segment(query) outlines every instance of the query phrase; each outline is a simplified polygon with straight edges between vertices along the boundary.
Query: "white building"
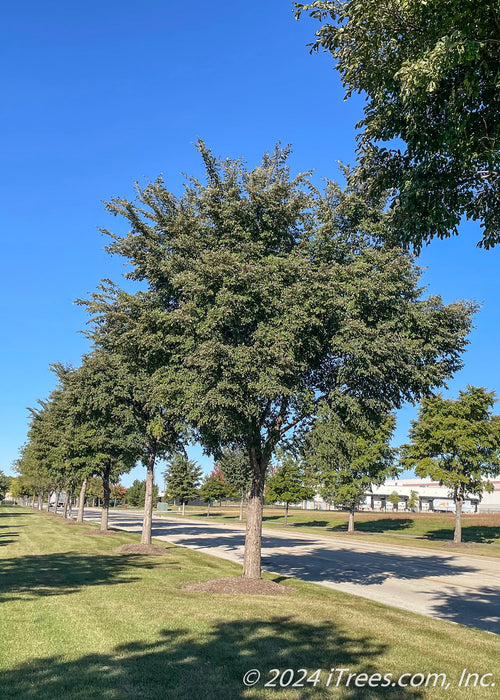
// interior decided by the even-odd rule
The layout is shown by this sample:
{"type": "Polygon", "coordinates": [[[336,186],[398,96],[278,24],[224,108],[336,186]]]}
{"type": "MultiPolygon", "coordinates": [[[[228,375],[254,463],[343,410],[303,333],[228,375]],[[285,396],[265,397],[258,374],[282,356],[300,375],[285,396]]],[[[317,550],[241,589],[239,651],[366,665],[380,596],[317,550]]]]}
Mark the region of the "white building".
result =
{"type": "MultiPolygon", "coordinates": [[[[428,512],[439,510],[445,511],[455,509],[447,486],[440,486],[438,482],[428,479],[409,478],[397,480],[387,480],[380,486],[372,488],[366,495],[365,503],[361,506],[361,510],[390,512],[408,510],[407,504],[413,490],[419,496],[419,511],[428,512]],[[395,491],[399,497],[399,504],[395,507],[388,499],[395,491]]],[[[464,512],[500,512],[500,479],[489,479],[495,490],[491,493],[484,491],[481,501],[476,497],[469,498],[464,505],[464,512]]],[[[332,506],[324,501],[318,494],[314,499],[303,504],[304,509],[331,510],[332,506]]]]}

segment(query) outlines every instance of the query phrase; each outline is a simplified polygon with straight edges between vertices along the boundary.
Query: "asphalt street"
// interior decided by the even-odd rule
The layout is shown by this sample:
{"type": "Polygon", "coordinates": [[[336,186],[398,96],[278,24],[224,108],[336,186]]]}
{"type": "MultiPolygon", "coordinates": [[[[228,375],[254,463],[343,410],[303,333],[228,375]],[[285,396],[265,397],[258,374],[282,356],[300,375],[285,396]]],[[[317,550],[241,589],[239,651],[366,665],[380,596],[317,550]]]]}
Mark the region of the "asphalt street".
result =
{"type": "MultiPolygon", "coordinates": [[[[264,529],[262,543],[262,565],[265,570],[315,583],[403,609],[500,634],[500,559],[405,547],[337,538],[264,529]]],[[[237,562],[242,563],[245,533],[244,527],[191,520],[176,516],[153,518],[153,537],[237,562]]],[[[138,511],[110,511],[109,522],[110,527],[133,531],[141,531],[142,513],[138,511]]],[[[101,511],[86,509],[85,520],[99,521],[101,511]]]]}

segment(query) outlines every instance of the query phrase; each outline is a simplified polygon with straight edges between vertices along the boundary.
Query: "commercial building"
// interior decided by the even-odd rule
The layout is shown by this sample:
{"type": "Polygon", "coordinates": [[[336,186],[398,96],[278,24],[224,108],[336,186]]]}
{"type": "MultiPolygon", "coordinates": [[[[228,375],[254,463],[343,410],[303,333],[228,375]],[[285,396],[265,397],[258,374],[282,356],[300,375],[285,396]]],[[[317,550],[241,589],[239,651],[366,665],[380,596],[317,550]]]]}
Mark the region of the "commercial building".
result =
{"type": "MultiPolygon", "coordinates": [[[[366,494],[365,502],[359,510],[392,512],[408,510],[408,502],[412,496],[412,492],[416,492],[418,499],[418,510],[422,512],[450,511],[455,509],[451,498],[449,489],[430,479],[409,478],[398,480],[388,480],[380,486],[374,487],[366,494]],[[395,492],[399,497],[398,505],[393,505],[389,498],[395,492]]],[[[464,512],[500,512],[500,478],[489,480],[495,490],[491,493],[484,491],[481,499],[474,497],[468,498],[464,508],[464,512]]],[[[318,494],[312,501],[307,501],[302,506],[307,509],[332,510],[332,506],[324,501],[318,494]]]]}

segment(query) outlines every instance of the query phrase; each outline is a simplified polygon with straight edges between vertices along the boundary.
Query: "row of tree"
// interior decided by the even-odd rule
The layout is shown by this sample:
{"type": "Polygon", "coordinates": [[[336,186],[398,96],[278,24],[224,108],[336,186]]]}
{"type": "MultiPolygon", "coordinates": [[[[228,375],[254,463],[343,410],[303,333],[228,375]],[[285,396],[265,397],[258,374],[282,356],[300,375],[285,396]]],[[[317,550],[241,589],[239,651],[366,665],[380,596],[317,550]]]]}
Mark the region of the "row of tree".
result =
{"type": "MultiPolygon", "coordinates": [[[[346,172],[347,188],[329,182],[320,192],[305,173],[290,179],[287,165],[288,149],[277,148],[250,172],[241,160],[218,161],[200,140],[197,146],[205,165],[206,183],[189,177],[182,198],[168,191],[161,177],[138,190],[134,201],[116,197],[106,207],[130,226],[126,237],[111,233],[110,253],[121,255],[129,265],[128,278],[142,283],[138,293],[128,293],[106,280],[85,304],[90,312],[93,349],[78,369],[55,365],[59,386],[33,413],[29,434],[18,465],[31,491],[83,488],[92,475],[103,479],[104,502],[109,505],[110,483],[139,459],[147,467],[143,543],[150,542],[155,460],[159,457],[185,456],[185,445],[194,439],[218,460],[226,449],[242,451],[251,466],[244,576],[260,577],[260,543],[265,477],[274,455],[281,447],[305,453],[315,470],[332,461],[326,436],[330,432],[354,436],[333,449],[336,464],[344,465],[346,500],[356,493],[346,467],[354,465],[367,481],[375,477],[355,450],[360,447],[383,469],[390,469],[386,447],[368,447],[374,435],[384,436],[391,425],[390,413],[407,401],[426,399],[459,369],[475,305],[466,301],[445,305],[439,297],[423,298],[415,261],[399,244],[419,247],[433,236],[449,236],[463,215],[482,220],[486,248],[499,239],[499,192],[498,7],[489,1],[456,0],[442,4],[342,0],[296,3],[298,13],[307,11],[322,22],[315,46],[332,53],[348,94],[362,90],[368,96],[356,170],[346,172]],[[404,148],[391,147],[399,137],[404,148]]],[[[431,472],[431,461],[463,473],[458,453],[439,447],[415,426],[414,447],[405,451],[406,464],[431,472]],[[423,434],[429,442],[427,451],[416,449],[423,434]]],[[[474,443],[465,430],[463,447],[474,443]]]]}
{"type": "MultiPolygon", "coordinates": [[[[367,484],[392,468],[387,441],[394,424],[392,410],[430,395],[459,369],[476,305],[463,300],[446,305],[438,296],[423,298],[419,270],[408,251],[384,243],[390,218],[384,197],[373,198],[361,182],[350,182],[344,190],[330,181],[320,191],[305,173],[291,178],[287,163],[289,151],[278,147],[251,171],[239,160],[217,160],[200,140],[197,146],[205,167],[206,182],[189,177],[182,198],[168,191],[161,178],[138,190],[135,201],[118,198],[107,204],[108,210],[128,223],[130,230],[124,237],[110,232],[109,253],[123,256],[129,266],[128,277],[142,284],[135,294],[105,280],[90,299],[79,301],[89,310],[92,350],[77,369],[54,364],[58,384],[48,399],[33,410],[29,434],[17,466],[34,491],[50,480],[52,490],[82,491],[91,475],[103,479],[103,528],[107,527],[110,484],[139,461],[147,468],[142,543],[150,544],[155,461],[187,458],[185,446],[194,440],[219,461],[227,450],[241,452],[250,467],[244,576],[260,577],[262,512],[266,474],[280,448],[304,456],[312,468],[323,470],[323,463],[355,465],[367,484]],[[330,452],[328,439],[339,445],[330,452]]],[[[346,470],[345,500],[353,486],[346,470]]]]}

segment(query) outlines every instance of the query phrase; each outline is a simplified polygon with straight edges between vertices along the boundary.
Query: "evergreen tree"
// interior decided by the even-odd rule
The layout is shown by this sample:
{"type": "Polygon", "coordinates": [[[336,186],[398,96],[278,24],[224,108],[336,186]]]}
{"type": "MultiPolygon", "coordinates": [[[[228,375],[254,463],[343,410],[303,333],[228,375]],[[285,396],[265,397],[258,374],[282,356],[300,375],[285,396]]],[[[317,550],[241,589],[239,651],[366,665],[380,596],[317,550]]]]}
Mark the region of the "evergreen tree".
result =
{"type": "MultiPolygon", "coordinates": [[[[128,504],[137,507],[144,508],[146,497],[146,490],[147,484],[146,480],[140,480],[136,479],[126,492],[126,499],[128,504]]],[[[158,496],[158,488],[155,484],[153,494],[154,502],[157,502],[158,496]]]]}
{"type": "Polygon", "coordinates": [[[418,511],[420,502],[419,495],[417,491],[413,490],[411,490],[410,496],[407,502],[407,507],[412,511],[418,511]]]}
{"type": "Polygon", "coordinates": [[[170,460],[164,474],[167,498],[179,500],[182,506],[182,514],[185,515],[185,506],[188,501],[195,499],[198,495],[198,488],[201,477],[201,469],[197,463],[183,454],[177,453],[170,460]]]}

